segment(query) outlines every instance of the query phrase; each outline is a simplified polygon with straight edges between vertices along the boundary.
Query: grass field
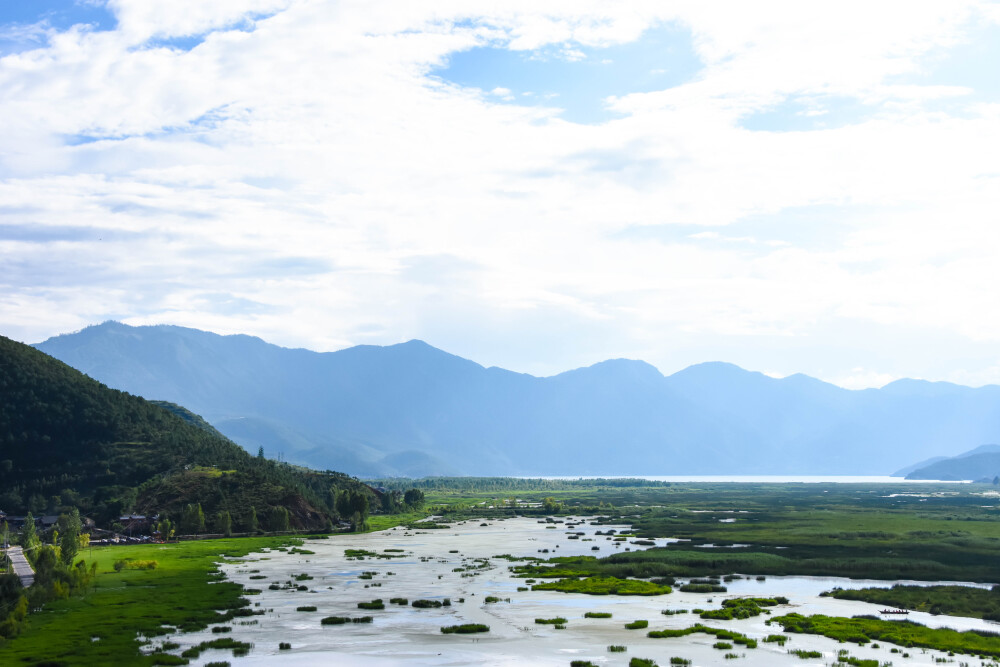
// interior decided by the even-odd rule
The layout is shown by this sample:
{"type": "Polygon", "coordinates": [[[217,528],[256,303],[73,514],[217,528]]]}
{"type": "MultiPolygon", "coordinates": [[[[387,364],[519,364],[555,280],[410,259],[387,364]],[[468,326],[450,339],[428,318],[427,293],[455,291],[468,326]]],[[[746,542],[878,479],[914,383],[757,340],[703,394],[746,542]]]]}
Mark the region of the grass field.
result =
{"type": "Polygon", "coordinates": [[[0,646],[0,664],[133,665],[157,665],[157,657],[141,656],[139,635],[153,636],[163,634],[164,626],[198,629],[225,618],[224,610],[238,609],[241,604],[242,587],[228,582],[212,582],[216,563],[224,556],[239,556],[268,547],[286,545],[294,541],[288,538],[261,537],[182,542],[170,544],[105,547],[84,550],[80,553],[88,562],[97,561],[98,573],[95,584],[85,595],[50,603],[44,610],[30,615],[27,631],[0,646]],[[156,569],[114,569],[114,561],[127,558],[157,561],[156,569]]]}

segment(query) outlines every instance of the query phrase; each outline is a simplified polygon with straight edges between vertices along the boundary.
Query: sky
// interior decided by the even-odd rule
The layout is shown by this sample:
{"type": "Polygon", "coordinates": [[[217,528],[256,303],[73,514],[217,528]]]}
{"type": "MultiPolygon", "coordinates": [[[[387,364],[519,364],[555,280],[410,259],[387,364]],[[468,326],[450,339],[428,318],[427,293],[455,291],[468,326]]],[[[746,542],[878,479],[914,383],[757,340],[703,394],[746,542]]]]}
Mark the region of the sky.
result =
{"type": "Polygon", "coordinates": [[[1000,382],[1000,10],[998,2],[644,2],[534,1],[331,2],[316,0],[0,0],[0,334],[29,343],[111,319],[133,324],[175,324],[224,333],[248,333],[280,345],[326,351],[358,344],[391,344],[415,338],[480,363],[543,376],[617,357],[644,359],[668,374],[695,363],[722,360],[779,377],[800,372],[849,388],[877,387],[904,376],[977,385],[1000,382]]]}

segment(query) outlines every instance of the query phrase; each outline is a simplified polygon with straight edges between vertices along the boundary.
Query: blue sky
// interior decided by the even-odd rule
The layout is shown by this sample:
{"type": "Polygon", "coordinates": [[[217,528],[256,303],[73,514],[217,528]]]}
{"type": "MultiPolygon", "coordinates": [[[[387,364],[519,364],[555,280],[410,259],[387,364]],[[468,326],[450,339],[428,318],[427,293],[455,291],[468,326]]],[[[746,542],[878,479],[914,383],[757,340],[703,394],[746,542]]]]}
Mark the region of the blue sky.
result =
{"type": "Polygon", "coordinates": [[[643,358],[668,373],[700,361],[723,360],[778,376],[802,372],[850,387],[877,386],[901,377],[1000,384],[1000,282],[997,278],[1000,156],[1000,8],[996,2],[803,4],[799,3],[664,3],[651,7],[579,3],[545,6],[519,0],[496,6],[463,2],[338,4],[285,0],[150,3],[143,0],[0,1],[0,334],[31,342],[111,318],[257,335],[279,344],[323,350],[417,338],[479,362],[544,375],[614,357],[643,358]]]}

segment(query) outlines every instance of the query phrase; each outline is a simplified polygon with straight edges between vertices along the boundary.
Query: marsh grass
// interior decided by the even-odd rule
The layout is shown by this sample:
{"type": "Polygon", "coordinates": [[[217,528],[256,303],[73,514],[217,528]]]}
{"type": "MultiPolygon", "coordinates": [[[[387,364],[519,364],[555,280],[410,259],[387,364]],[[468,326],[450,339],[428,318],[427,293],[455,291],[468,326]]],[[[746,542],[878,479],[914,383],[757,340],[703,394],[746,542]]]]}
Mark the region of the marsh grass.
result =
{"type": "Polygon", "coordinates": [[[469,623],[460,625],[446,626],[441,627],[441,632],[445,634],[469,634],[487,632],[489,631],[489,626],[482,624],[469,623]]]}
{"type": "Polygon", "coordinates": [[[210,625],[257,613],[250,608],[239,584],[220,580],[215,567],[221,556],[240,557],[252,552],[294,543],[294,538],[254,537],[181,542],[177,543],[96,547],[81,554],[97,564],[97,577],[84,597],[73,597],[49,603],[42,611],[31,615],[30,627],[19,636],[0,645],[0,664],[59,663],[126,665],[154,665],[168,658],[169,654],[143,654],[140,649],[140,638],[161,636],[171,627],[186,632],[204,630],[210,625]],[[116,560],[157,561],[156,569],[123,569],[117,573],[113,566],[116,560]],[[101,636],[101,641],[91,641],[91,636],[101,636]]]}
{"type": "Polygon", "coordinates": [[[947,628],[932,628],[910,621],[888,621],[869,616],[849,618],[819,615],[805,616],[797,614],[790,614],[772,619],[782,625],[786,632],[822,635],[837,640],[863,645],[876,640],[908,648],[916,647],[956,653],[973,653],[996,658],[1000,656],[1000,634],[983,631],[969,631],[961,632],[947,628]]]}

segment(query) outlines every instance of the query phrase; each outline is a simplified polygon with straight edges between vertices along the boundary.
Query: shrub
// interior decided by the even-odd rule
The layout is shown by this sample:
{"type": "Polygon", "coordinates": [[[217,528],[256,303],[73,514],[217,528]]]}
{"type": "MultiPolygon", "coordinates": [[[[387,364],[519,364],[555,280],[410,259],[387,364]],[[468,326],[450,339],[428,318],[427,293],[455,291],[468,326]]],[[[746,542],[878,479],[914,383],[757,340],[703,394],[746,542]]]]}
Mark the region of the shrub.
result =
{"type": "Polygon", "coordinates": [[[445,634],[469,634],[489,631],[489,626],[482,624],[469,623],[460,625],[446,626],[441,627],[441,632],[445,634]]]}
{"type": "Polygon", "coordinates": [[[438,608],[442,606],[442,602],[437,600],[417,599],[412,602],[411,606],[415,608],[438,608]]]}
{"type": "Polygon", "coordinates": [[[124,569],[137,570],[148,570],[155,569],[159,566],[157,560],[138,560],[129,558],[116,560],[114,563],[113,567],[117,573],[124,569]]]}
{"type": "Polygon", "coordinates": [[[330,616],[322,619],[321,622],[322,625],[338,625],[348,623],[351,619],[347,617],[330,616]]]}
{"type": "Polygon", "coordinates": [[[609,652],[616,653],[627,652],[627,647],[623,645],[610,645],[606,648],[609,652]]]}
{"type": "Polygon", "coordinates": [[[648,620],[635,620],[635,621],[625,624],[625,628],[631,630],[640,629],[644,629],[648,627],[648,620]]]}
{"type": "Polygon", "coordinates": [[[407,598],[398,597],[390,598],[390,603],[405,606],[409,604],[407,598]]]}
{"type": "Polygon", "coordinates": [[[567,619],[560,617],[553,618],[534,618],[536,624],[566,625],[567,619]]]}
{"type": "Polygon", "coordinates": [[[383,610],[385,607],[383,600],[379,599],[375,599],[370,602],[360,602],[356,604],[359,609],[370,610],[383,610]]]}
{"type": "Polygon", "coordinates": [[[586,612],[584,616],[586,618],[612,618],[612,613],[608,612],[586,612]]]}
{"type": "Polygon", "coordinates": [[[296,608],[297,613],[298,612],[313,612],[317,611],[317,607],[315,606],[300,606],[296,608]]]}
{"type": "Polygon", "coordinates": [[[636,658],[632,658],[629,663],[629,667],[658,667],[657,663],[653,659],[636,658]]]}
{"type": "Polygon", "coordinates": [[[292,648],[290,643],[285,642],[281,642],[280,644],[279,642],[279,650],[289,650],[292,648]]]}

